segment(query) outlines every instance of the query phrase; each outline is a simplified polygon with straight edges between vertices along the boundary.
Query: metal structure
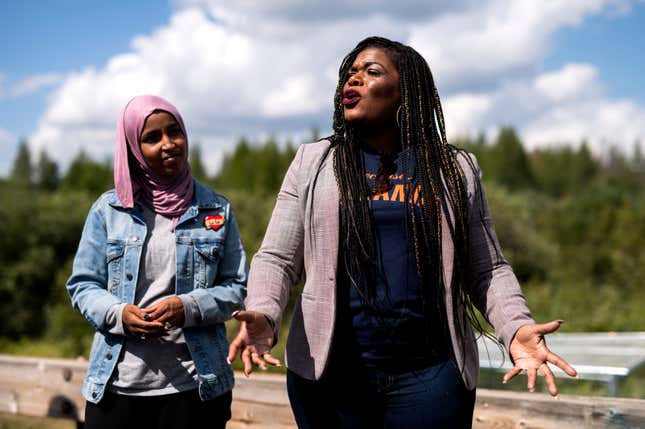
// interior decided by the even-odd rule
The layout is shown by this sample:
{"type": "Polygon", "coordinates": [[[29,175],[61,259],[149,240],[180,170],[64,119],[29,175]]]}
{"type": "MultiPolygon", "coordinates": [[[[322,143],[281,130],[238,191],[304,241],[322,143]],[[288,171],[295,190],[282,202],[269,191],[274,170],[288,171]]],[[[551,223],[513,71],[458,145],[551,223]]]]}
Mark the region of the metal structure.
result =
{"type": "MultiPolygon", "coordinates": [[[[580,379],[599,381],[606,383],[609,396],[616,397],[620,381],[645,363],[645,332],[606,332],[602,333],[571,333],[553,334],[546,337],[547,345],[552,351],[568,361],[578,372],[580,379]]],[[[488,338],[482,336],[478,340],[479,357],[481,368],[497,370],[501,372],[506,372],[513,366],[505,350],[503,355],[499,346],[488,338]]],[[[565,373],[555,366],[551,365],[554,375],[568,377],[565,373]]]]}

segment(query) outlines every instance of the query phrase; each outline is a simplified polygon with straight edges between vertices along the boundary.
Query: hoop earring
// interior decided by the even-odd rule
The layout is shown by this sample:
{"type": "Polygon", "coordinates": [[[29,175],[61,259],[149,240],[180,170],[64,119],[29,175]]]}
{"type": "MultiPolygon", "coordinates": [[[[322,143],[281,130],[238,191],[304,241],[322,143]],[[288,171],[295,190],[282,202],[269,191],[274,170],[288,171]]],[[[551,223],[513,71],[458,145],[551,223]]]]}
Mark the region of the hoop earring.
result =
{"type": "Polygon", "coordinates": [[[396,122],[398,127],[401,128],[402,116],[402,105],[400,105],[397,110],[396,117],[396,122]]]}

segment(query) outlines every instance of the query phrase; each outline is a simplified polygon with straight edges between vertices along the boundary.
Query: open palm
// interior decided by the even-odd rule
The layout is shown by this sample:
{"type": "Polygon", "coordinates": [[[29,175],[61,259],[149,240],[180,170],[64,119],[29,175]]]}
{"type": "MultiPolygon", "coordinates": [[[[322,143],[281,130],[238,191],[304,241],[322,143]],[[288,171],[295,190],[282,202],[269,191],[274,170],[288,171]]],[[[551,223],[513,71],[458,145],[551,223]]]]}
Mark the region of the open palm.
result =
{"type": "Polygon", "coordinates": [[[558,396],[558,391],[554,376],[547,363],[555,365],[572,377],[577,377],[577,372],[566,361],[554,353],[550,351],[546,344],[544,336],[557,330],[563,321],[554,321],[543,324],[528,324],[521,327],[518,330],[510,344],[509,350],[515,366],[505,374],[503,378],[503,383],[507,382],[518,374],[523,370],[526,370],[528,380],[527,385],[529,391],[534,392],[538,370],[545,379],[549,391],[552,396],[558,396]]]}

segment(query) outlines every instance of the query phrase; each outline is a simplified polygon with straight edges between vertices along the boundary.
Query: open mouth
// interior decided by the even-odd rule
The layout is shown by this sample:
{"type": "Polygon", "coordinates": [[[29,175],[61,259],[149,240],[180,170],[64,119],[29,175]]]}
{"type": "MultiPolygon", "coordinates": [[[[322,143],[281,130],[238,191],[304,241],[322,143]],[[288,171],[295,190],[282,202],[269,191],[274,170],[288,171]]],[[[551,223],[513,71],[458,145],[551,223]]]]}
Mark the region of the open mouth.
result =
{"type": "Polygon", "coordinates": [[[349,89],[343,93],[343,105],[346,107],[354,107],[361,99],[361,95],[355,90],[349,89]]]}

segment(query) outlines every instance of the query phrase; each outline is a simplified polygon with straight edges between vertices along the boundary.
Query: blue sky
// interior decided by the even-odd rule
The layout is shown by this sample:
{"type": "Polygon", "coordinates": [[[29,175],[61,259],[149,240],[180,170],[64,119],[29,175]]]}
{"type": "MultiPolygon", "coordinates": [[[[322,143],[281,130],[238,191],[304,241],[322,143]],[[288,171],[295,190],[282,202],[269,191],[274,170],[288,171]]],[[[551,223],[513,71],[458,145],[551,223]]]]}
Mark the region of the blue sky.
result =
{"type": "MultiPolygon", "coordinates": [[[[91,66],[100,67],[113,55],[127,51],[134,35],[147,33],[167,22],[171,13],[171,6],[163,1],[142,1],[128,2],[125,12],[119,8],[119,2],[90,2],[78,0],[43,1],[4,1],[0,7],[0,38],[5,46],[6,54],[0,56],[0,72],[7,80],[15,82],[29,75],[48,73],[64,74],[91,66]]],[[[25,137],[32,133],[39,117],[46,110],[46,96],[51,88],[44,88],[33,93],[10,100],[0,99],[0,128],[5,128],[17,135],[25,137]]]]}
{"type": "Polygon", "coordinates": [[[240,135],[259,140],[269,134],[301,141],[315,125],[325,132],[330,128],[331,103],[337,67],[343,55],[365,35],[379,34],[411,44],[427,58],[437,79],[447,118],[448,132],[452,137],[484,132],[492,138],[501,125],[515,125],[529,148],[554,144],[577,144],[585,138],[599,152],[609,142],[629,151],[636,140],[645,138],[644,58],[640,51],[645,44],[645,3],[637,0],[534,0],[438,1],[403,0],[394,5],[383,0],[363,1],[355,7],[341,0],[315,1],[277,0],[267,3],[221,0],[191,0],[118,2],[46,1],[4,1],[0,7],[0,37],[4,47],[0,60],[0,175],[6,174],[14,157],[19,138],[27,138],[33,151],[45,150],[64,166],[81,149],[99,159],[111,154],[115,116],[128,98],[140,93],[158,93],[178,105],[186,120],[190,138],[212,149],[206,163],[213,170],[240,135]]]}
{"type": "Polygon", "coordinates": [[[598,68],[609,95],[613,97],[629,97],[645,106],[645,78],[643,72],[645,68],[645,57],[642,50],[645,45],[645,4],[638,5],[628,14],[616,16],[598,16],[589,18],[578,28],[566,28],[561,30],[555,35],[553,52],[546,58],[545,69],[555,69],[569,62],[588,62],[593,64],[598,68]]]}

